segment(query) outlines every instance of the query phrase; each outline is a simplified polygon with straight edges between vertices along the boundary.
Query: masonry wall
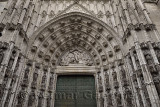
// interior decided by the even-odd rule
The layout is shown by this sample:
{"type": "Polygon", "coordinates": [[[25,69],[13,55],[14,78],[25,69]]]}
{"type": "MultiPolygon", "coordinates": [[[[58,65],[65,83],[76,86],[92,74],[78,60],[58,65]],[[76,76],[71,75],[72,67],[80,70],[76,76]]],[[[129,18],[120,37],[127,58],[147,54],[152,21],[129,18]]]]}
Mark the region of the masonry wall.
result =
{"type": "Polygon", "coordinates": [[[157,3],[159,4],[151,3],[145,3],[145,5],[147,9],[150,14],[150,16],[153,22],[157,27],[157,28],[160,33],[160,2],[157,3]]]}

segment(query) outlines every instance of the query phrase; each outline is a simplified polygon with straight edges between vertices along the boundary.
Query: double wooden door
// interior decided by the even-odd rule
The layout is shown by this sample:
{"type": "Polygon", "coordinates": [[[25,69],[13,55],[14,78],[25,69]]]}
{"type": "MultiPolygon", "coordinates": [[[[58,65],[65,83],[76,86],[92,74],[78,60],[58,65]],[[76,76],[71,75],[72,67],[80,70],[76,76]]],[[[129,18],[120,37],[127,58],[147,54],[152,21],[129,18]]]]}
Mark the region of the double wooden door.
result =
{"type": "Polygon", "coordinates": [[[94,76],[86,75],[61,75],[63,76],[58,76],[56,88],[55,101],[55,107],[97,107],[96,101],[96,97],[95,82],[94,76]]]}

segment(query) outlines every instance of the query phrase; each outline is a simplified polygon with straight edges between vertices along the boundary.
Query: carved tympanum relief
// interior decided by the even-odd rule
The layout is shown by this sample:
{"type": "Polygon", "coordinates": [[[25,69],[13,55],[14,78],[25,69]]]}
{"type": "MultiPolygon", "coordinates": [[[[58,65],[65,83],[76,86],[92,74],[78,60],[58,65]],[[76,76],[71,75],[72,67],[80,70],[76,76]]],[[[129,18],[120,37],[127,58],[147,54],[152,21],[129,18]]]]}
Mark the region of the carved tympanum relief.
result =
{"type": "Polygon", "coordinates": [[[68,66],[70,64],[81,64],[89,66],[92,66],[93,64],[93,62],[90,56],[83,50],[80,48],[76,47],[69,50],[69,51],[65,53],[61,59],[60,64],[60,65],[64,66],[68,66]]]}

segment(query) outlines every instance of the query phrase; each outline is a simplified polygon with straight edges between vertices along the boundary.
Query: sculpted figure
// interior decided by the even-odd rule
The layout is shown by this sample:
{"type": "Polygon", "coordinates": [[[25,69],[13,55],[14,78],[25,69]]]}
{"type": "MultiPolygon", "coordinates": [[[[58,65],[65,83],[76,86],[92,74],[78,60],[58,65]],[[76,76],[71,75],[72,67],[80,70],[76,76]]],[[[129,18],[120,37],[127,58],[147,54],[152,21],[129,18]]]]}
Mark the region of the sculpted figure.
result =
{"type": "Polygon", "coordinates": [[[121,94],[118,90],[116,93],[115,91],[115,96],[117,103],[117,107],[122,107],[122,100],[121,102],[122,99],[121,94]]]}
{"type": "Polygon", "coordinates": [[[26,93],[24,89],[23,89],[18,93],[17,97],[18,101],[17,103],[17,107],[22,107],[26,97],[26,93]]]}
{"type": "Polygon", "coordinates": [[[2,63],[4,56],[3,49],[0,49],[0,65],[2,63]]]}
{"type": "Polygon", "coordinates": [[[28,107],[30,107],[34,106],[35,100],[36,99],[35,92],[33,90],[29,96],[28,105],[28,107]]]}

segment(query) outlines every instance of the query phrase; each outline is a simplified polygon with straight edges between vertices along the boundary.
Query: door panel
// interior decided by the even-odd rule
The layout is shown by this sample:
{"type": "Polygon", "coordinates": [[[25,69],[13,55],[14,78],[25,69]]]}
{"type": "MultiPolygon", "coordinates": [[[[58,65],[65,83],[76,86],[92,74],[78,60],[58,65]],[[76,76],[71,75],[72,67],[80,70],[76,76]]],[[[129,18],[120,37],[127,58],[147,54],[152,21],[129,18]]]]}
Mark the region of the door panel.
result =
{"type": "Polygon", "coordinates": [[[96,96],[95,85],[95,81],[93,76],[79,75],[71,75],[67,76],[59,76],[57,82],[56,94],[55,98],[55,107],[96,107],[96,96]]]}

